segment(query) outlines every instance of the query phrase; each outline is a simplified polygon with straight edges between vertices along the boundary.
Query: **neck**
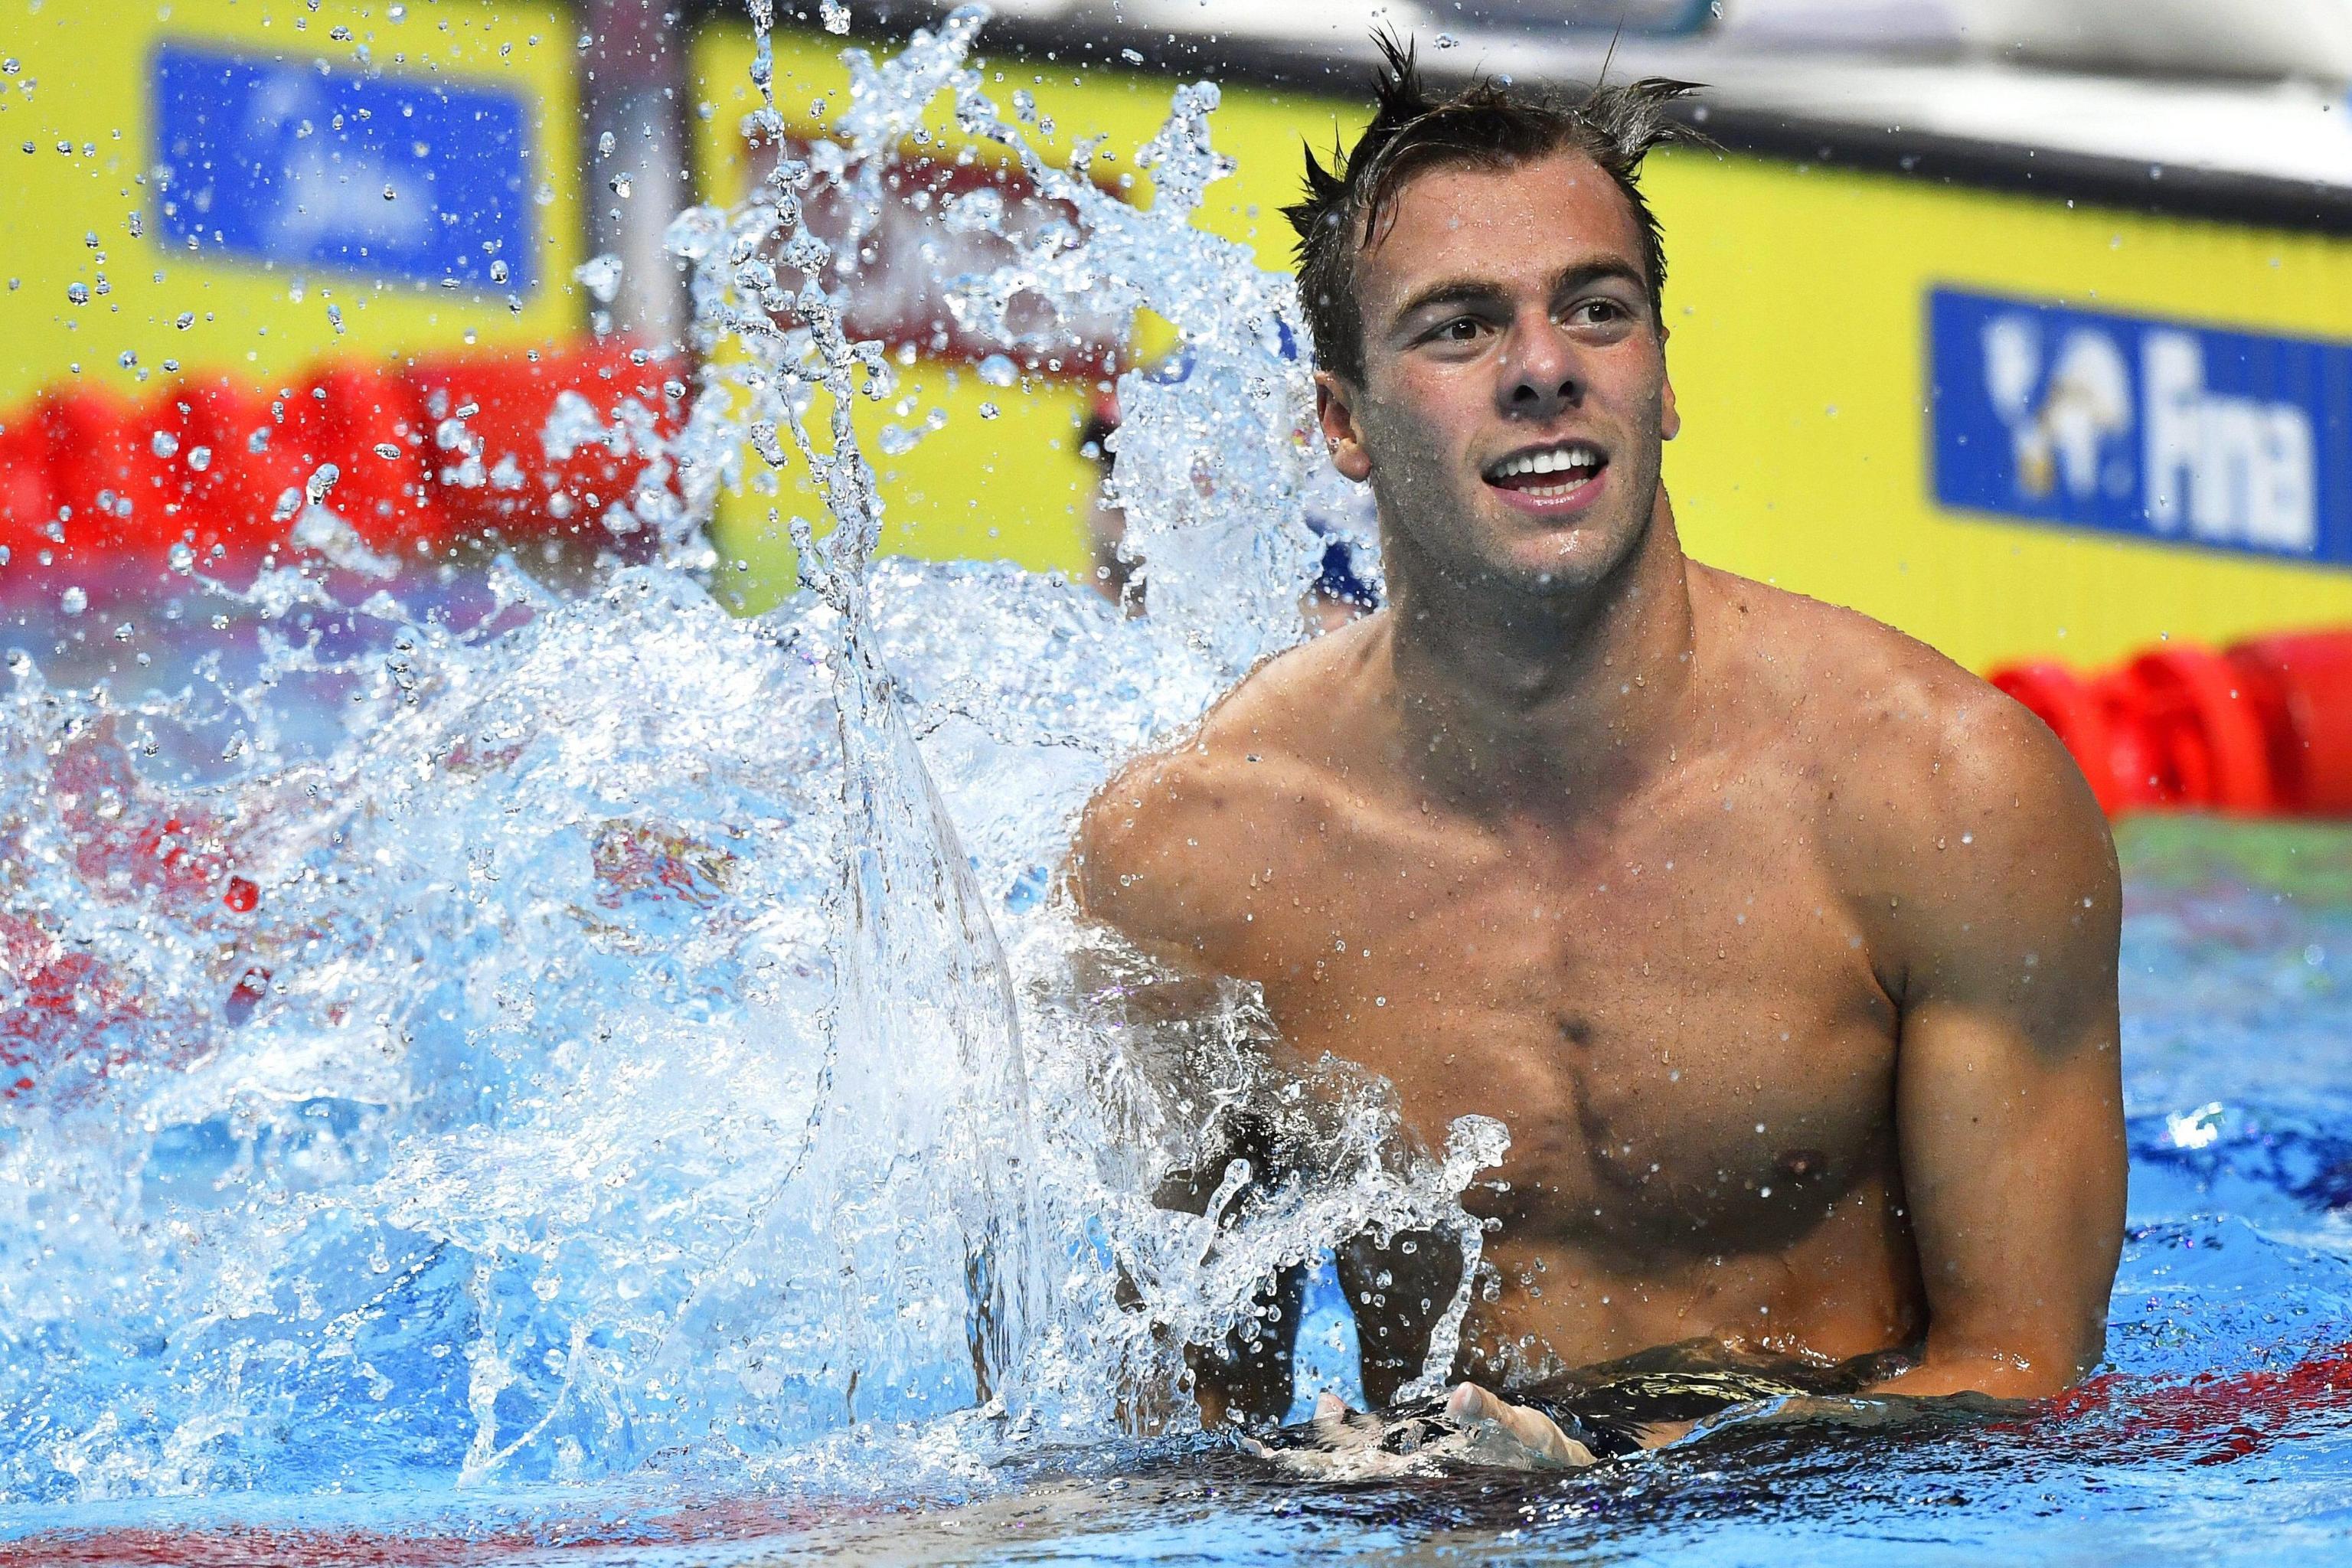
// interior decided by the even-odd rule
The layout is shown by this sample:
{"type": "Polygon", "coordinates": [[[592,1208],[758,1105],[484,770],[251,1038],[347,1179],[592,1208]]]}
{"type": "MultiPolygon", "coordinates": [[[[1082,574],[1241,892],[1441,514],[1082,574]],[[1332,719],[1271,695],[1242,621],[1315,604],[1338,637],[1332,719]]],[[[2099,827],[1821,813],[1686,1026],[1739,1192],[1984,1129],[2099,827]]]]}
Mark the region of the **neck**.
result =
{"type": "Polygon", "coordinates": [[[1648,527],[1624,560],[1596,582],[1566,591],[1450,576],[1404,551],[1389,568],[1391,605],[1386,634],[1397,705],[1399,763],[1424,789],[1466,810],[1506,813],[1580,814],[1621,795],[1672,758],[1688,721],[1696,678],[1693,617],[1685,561],[1669,503],[1661,489],[1648,527]]]}

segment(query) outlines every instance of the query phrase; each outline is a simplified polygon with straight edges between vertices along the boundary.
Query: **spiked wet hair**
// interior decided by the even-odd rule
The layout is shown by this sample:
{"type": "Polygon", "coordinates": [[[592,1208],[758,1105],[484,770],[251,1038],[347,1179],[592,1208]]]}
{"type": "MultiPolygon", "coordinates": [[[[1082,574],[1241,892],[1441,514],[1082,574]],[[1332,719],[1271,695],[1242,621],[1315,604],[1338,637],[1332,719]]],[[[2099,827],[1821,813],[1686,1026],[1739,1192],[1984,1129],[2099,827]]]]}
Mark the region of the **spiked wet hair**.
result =
{"type": "Polygon", "coordinates": [[[1364,358],[1364,328],[1356,285],[1356,262],[1410,176],[1443,164],[1507,169],[1563,151],[1585,155],[1612,178],[1628,200],[1640,230],[1653,314],[1660,312],[1665,269],[1661,226],[1638,187],[1638,171],[1648,151],[1664,141],[1691,135],[1666,112],[1673,102],[1696,89],[1693,84],[1654,78],[1595,89],[1578,100],[1536,93],[1485,79],[1449,97],[1434,97],[1423,86],[1412,45],[1385,31],[1374,36],[1385,61],[1376,81],[1376,113],[1351,150],[1336,151],[1329,167],[1307,150],[1305,199],[1284,210],[1297,234],[1298,287],[1319,366],[1350,382],[1361,382],[1364,358]]]}

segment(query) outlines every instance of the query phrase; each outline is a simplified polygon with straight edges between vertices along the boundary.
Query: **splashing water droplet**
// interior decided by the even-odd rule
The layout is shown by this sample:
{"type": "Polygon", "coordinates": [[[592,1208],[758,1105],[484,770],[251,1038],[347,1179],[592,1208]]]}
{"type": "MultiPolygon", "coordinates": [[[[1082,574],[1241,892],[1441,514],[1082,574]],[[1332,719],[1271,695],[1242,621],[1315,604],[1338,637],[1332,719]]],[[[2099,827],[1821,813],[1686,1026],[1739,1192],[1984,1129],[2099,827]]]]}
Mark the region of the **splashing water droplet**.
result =
{"type": "Polygon", "coordinates": [[[601,304],[610,304],[616,296],[623,276],[623,263],[617,255],[604,252],[574,268],[572,276],[601,304]]]}

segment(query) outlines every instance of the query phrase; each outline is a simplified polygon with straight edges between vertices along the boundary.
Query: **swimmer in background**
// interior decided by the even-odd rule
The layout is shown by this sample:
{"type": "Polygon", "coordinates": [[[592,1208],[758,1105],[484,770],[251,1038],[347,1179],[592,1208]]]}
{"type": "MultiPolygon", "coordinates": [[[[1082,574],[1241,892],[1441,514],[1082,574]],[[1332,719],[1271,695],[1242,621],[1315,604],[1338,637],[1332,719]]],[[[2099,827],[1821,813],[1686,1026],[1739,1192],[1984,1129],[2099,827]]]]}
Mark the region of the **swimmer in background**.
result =
{"type": "MultiPolygon", "coordinates": [[[[1133,563],[1121,550],[1127,524],[1123,511],[1108,500],[1107,484],[1116,462],[1111,438],[1121,422],[1116,393],[1105,392],[1098,396],[1078,437],[1078,452],[1097,467],[1097,482],[1089,503],[1086,523],[1093,563],[1092,583],[1098,594],[1126,607],[1129,615],[1142,614],[1146,588],[1133,580],[1133,563]]],[[[1378,593],[1358,561],[1356,546],[1343,531],[1310,516],[1308,525],[1325,542],[1324,552],[1304,608],[1317,632],[1333,631],[1377,607],[1378,593]]]]}
{"type": "MultiPolygon", "coordinates": [[[[2119,879],[2104,819],[2071,760],[2036,719],[1939,655],[1874,621],[1687,560],[1661,478],[1663,444],[1679,430],[1663,321],[1664,247],[1636,177],[1683,86],[1650,80],[1559,100],[1491,81],[1440,100],[1387,41],[1377,113],[1360,141],[1293,208],[1329,459],[1375,497],[1389,605],[1255,669],[1186,739],[1128,767],[1085,812],[1070,876],[1081,909],[1173,966],[1253,981],[1290,1043],[1357,1061],[1393,1082],[1407,1125],[1433,1147],[1460,1115],[1497,1117],[1513,1137],[1507,1163],[1465,1198],[1492,1226],[1446,1404],[1375,1421],[1325,1402],[1315,1434],[1328,1447],[1469,1433],[1470,1457],[1565,1464],[1675,1435],[1712,1408],[1790,1393],[2030,1398],[2056,1394],[2100,1361],[2125,1199],[2116,1002],[2119,879]],[[1692,1396],[1642,1403],[1644,1376],[1692,1396]]],[[[1358,1312],[1368,1398],[1387,1405],[1419,1371],[1435,1311],[1452,1297],[1460,1260],[1425,1237],[1344,1248],[1340,1279],[1358,1312]]],[[[1200,1350],[1196,1392],[1206,1423],[1274,1421],[1288,1402],[1287,1313],[1258,1344],[1200,1350]]]]}

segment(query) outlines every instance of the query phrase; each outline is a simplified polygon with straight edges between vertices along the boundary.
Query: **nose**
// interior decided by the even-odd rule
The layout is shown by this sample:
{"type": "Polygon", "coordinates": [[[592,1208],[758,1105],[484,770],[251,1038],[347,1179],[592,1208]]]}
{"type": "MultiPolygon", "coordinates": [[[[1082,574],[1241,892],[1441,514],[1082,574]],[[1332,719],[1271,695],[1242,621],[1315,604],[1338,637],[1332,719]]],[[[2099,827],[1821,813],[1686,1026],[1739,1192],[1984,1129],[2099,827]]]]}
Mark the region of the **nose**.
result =
{"type": "Polygon", "coordinates": [[[1587,385],[1575,343],[1546,315],[1516,325],[1513,350],[1505,360],[1498,391],[1502,412],[1507,417],[1541,421],[1580,405],[1587,385]]]}

